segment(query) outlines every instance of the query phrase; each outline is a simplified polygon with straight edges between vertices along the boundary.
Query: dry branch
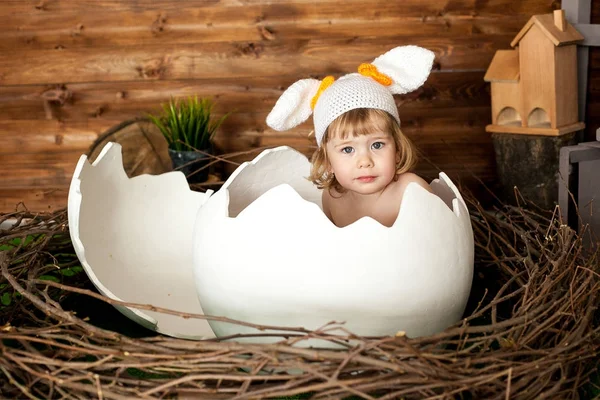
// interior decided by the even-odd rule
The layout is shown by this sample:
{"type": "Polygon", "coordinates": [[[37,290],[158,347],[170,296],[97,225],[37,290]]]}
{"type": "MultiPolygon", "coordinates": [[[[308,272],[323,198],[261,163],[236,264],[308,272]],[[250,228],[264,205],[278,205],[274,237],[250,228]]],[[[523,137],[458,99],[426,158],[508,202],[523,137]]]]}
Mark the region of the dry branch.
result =
{"type": "Polygon", "coordinates": [[[597,367],[600,344],[599,314],[597,310],[600,276],[597,254],[584,249],[581,237],[558,219],[560,214],[509,206],[493,210],[483,210],[476,201],[469,200],[476,245],[476,271],[466,318],[439,334],[411,339],[401,333],[388,337],[352,337],[351,341],[328,332],[340,325],[333,323],[313,332],[300,328],[250,326],[288,331],[288,338],[276,344],[252,344],[218,340],[192,341],[157,335],[134,337],[93,325],[66,307],[70,298],[86,298],[178,315],[188,318],[225,318],[186,314],[145,305],[118,302],[89,290],[89,280],[82,274],[72,277],[62,276],[61,282],[48,281],[46,275],[76,265],[64,211],[48,215],[20,213],[0,215],[0,221],[16,217],[21,224],[0,234],[0,297],[4,300],[9,292],[11,301],[3,301],[0,311],[0,391],[3,397],[32,398],[100,398],[104,399],[188,397],[250,399],[298,396],[302,398],[429,399],[469,398],[488,399],[577,399],[597,367]],[[345,350],[303,348],[296,345],[312,337],[348,345],[345,350]]]}

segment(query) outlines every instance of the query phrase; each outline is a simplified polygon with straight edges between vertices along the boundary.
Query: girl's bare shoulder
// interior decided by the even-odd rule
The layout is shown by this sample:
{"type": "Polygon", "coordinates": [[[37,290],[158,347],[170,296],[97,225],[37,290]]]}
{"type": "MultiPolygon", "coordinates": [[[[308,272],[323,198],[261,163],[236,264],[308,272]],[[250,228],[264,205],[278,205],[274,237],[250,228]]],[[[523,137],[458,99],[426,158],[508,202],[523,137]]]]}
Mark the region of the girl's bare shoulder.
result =
{"type": "Polygon", "coordinates": [[[403,193],[407,186],[412,182],[416,183],[427,190],[427,191],[432,192],[432,190],[428,183],[422,178],[416,174],[409,172],[401,174],[398,178],[394,183],[394,190],[403,193]]]}

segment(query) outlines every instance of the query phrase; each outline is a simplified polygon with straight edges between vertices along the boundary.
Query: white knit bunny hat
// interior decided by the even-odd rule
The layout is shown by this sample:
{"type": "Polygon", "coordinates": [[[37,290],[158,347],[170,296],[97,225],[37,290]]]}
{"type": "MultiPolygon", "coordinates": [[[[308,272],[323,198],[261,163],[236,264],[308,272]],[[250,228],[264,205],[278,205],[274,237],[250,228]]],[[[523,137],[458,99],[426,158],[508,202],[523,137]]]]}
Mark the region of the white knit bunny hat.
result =
{"type": "Polygon", "coordinates": [[[314,111],[314,130],[317,143],[320,147],[326,129],[337,117],[350,110],[360,108],[373,108],[388,112],[400,125],[400,120],[393,94],[403,94],[413,91],[422,86],[430,73],[434,58],[434,53],[426,49],[412,45],[397,47],[376,58],[371,64],[361,64],[359,72],[346,75],[335,81],[333,77],[329,76],[320,81],[316,79],[302,79],[291,85],[279,98],[266,120],[268,126],[278,131],[288,130],[306,121],[314,111]]]}

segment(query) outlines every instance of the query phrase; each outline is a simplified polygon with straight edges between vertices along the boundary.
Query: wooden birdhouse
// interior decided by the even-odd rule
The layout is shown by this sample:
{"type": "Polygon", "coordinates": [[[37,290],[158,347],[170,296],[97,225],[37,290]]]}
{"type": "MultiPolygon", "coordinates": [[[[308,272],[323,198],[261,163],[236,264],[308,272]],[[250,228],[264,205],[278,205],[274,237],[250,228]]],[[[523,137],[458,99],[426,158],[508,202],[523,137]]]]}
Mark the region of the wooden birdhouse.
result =
{"type": "Polygon", "coordinates": [[[497,50],[483,80],[491,83],[492,124],[486,127],[487,132],[538,135],[557,136],[583,129],[585,124],[578,120],[577,44],[585,38],[571,25],[565,19],[564,10],[556,10],[554,14],[534,15],[511,42],[512,50],[497,50]]]}

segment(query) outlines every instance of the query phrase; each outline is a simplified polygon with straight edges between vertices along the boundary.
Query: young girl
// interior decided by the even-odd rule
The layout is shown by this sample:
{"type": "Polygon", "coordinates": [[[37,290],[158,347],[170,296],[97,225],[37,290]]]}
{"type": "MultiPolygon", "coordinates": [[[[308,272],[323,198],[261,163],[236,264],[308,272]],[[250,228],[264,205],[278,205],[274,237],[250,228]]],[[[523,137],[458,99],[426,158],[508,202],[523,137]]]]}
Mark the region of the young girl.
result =
{"type": "Polygon", "coordinates": [[[336,226],[341,227],[348,225],[363,217],[368,216],[389,227],[393,225],[397,217],[405,188],[410,182],[415,182],[431,192],[429,185],[422,179],[409,171],[416,161],[412,144],[402,132],[393,117],[385,111],[371,108],[357,108],[344,113],[330,124],[324,135],[321,145],[313,155],[311,173],[309,177],[319,188],[324,189],[322,199],[323,211],[336,226]]]}
{"type": "Polygon", "coordinates": [[[329,76],[320,81],[313,79],[304,79],[296,82],[284,92],[267,118],[267,124],[277,130],[287,130],[305,121],[314,112],[314,130],[318,148],[313,157],[310,179],[323,190],[323,210],[336,226],[342,227],[348,225],[365,216],[371,217],[388,227],[396,220],[404,191],[409,183],[414,182],[430,191],[429,186],[423,179],[408,171],[415,163],[414,151],[410,142],[400,130],[400,120],[393,95],[407,93],[420,87],[429,75],[434,57],[431,51],[415,46],[401,46],[391,50],[376,59],[370,64],[361,64],[356,73],[346,75],[336,80],[329,76]]]}

